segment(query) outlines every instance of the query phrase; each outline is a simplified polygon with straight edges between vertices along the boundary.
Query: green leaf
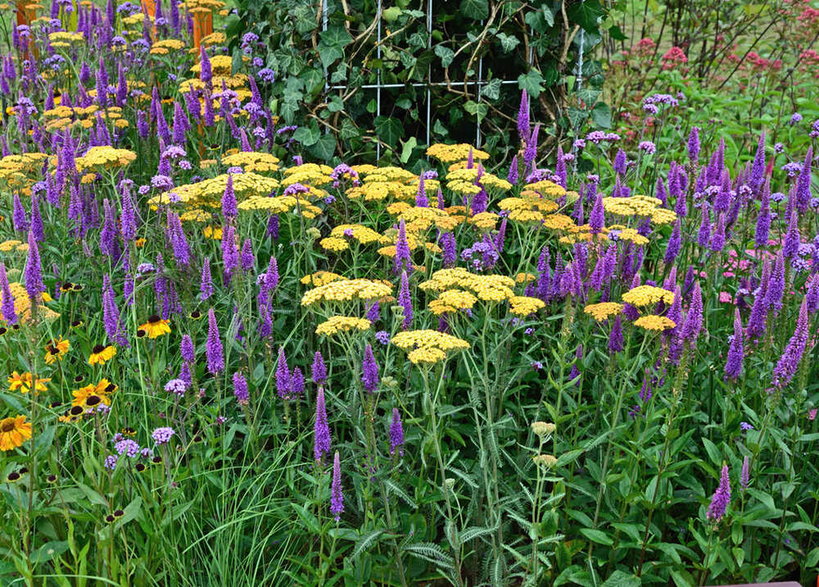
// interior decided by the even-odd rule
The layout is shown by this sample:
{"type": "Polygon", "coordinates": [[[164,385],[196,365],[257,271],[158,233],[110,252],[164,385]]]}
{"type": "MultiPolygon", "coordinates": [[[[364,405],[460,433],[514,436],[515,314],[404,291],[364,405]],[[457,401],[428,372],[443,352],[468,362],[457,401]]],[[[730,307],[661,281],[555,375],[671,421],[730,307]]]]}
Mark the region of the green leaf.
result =
{"type": "Polygon", "coordinates": [[[334,134],[329,133],[327,134],[323,134],[317,142],[308,149],[311,154],[325,161],[329,161],[333,156],[336,148],[337,142],[334,134]]]}
{"type": "Polygon", "coordinates": [[[394,147],[398,145],[399,140],[403,137],[404,131],[402,123],[396,118],[380,116],[375,119],[375,130],[379,138],[389,145],[394,147]]]}
{"type": "Polygon", "coordinates": [[[481,96],[485,97],[490,100],[496,100],[500,97],[501,83],[501,79],[492,79],[481,88],[480,92],[481,96]]]}
{"type": "Polygon", "coordinates": [[[402,149],[401,154],[399,158],[402,164],[406,164],[410,158],[414,149],[417,147],[417,139],[414,137],[410,137],[406,142],[402,141],[402,149]]]}
{"type": "Polygon", "coordinates": [[[598,0],[585,0],[587,1],[574,3],[570,4],[567,9],[567,15],[571,21],[577,24],[587,32],[592,33],[598,32],[598,20],[604,15],[605,11],[598,0]]]}
{"type": "Polygon", "coordinates": [[[31,562],[36,564],[46,562],[68,550],[68,541],[53,541],[44,544],[33,552],[31,554],[30,558],[31,562]]]}
{"type": "Polygon", "coordinates": [[[478,120],[480,120],[484,118],[488,112],[488,104],[471,100],[464,105],[464,109],[470,114],[477,116],[478,120]]]}
{"type": "Polygon", "coordinates": [[[443,68],[449,67],[454,59],[455,54],[453,50],[444,45],[440,44],[435,46],[434,51],[435,55],[441,59],[442,65],[443,68]]]}
{"type": "Polygon", "coordinates": [[[320,33],[321,42],[327,46],[342,49],[350,43],[351,43],[353,39],[344,26],[333,26],[320,33]]]}
{"type": "Polygon", "coordinates": [[[536,98],[544,91],[543,85],[544,79],[542,75],[539,71],[532,69],[528,73],[520,75],[518,79],[519,88],[526,91],[531,97],[536,98]]]}
{"type": "Polygon", "coordinates": [[[579,531],[590,540],[596,543],[604,545],[609,546],[613,544],[613,539],[609,535],[604,532],[600,530],[587,528],[584,528],[579,531]]]}
{"type": "Polygon", "coordinates": [[[501,45],[503,51],[507,53],[515,49],[519,45],[521,41],[517,37],[501,32],[496,35],[496,37],[501,45]]]}
{"type": "Polygon", "coordinates": [[[642,583],[639,577],[626,573],[620,570],[615,570],[602,585],[602,587],[639,587],[642,583]]]}
{"type": "Polygon", "coordinates": [[[489,15],[489,5],[488,0],[462,0],[460,10],[463,15],[474,20],[485,20],[489,15]]]}
{"type": "Polygon", "coordinates": [[[300,126],[294,133],[292,138],[306,147],[312,146],[317,143],[321,136],[321,133],[316,126],[300,126]]]}
{"type": "Polygon", "coordinates": [[[610,107],[606,104],[602,102],[598,102],[591,111],[592,120],[598,127],[606,129],[611,128],[612,124],[612,115],[610,107]]]}

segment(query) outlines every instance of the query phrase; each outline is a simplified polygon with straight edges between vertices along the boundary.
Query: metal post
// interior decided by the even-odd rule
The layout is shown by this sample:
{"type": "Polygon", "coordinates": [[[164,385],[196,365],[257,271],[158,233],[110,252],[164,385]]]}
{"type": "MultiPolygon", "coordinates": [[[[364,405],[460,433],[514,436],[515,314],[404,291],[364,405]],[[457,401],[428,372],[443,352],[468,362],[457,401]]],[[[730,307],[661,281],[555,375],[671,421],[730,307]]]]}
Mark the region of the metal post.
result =
{"type": "MultiPolygon", "coordinates": [[[[426,146],[429,147],[431,142],[431,91],[432,83],[431,72],[432,68],[431,63],[428,72],[428,83],[426,91],[427,102],[426,123],[426,146]]],[[[432,0],[428,0],[427,9],[427,15],[428,49],[432,49],[432,0]]]]}
{"type": "MultiPolygon", "coordinates": [[[[378,0],[377,9],[377,57],[379,61],[379,67],[377,73],[377,107],[376,116],[377,118],[381,116],[381,93],[382,89],[381,82],[381,72],[383,63],[381,63],[382,51],[382,0],[378,0]]],[[[377,140],[376,145],[377,159],[380,159],[381,151],[380,141],[377,140]]]]}

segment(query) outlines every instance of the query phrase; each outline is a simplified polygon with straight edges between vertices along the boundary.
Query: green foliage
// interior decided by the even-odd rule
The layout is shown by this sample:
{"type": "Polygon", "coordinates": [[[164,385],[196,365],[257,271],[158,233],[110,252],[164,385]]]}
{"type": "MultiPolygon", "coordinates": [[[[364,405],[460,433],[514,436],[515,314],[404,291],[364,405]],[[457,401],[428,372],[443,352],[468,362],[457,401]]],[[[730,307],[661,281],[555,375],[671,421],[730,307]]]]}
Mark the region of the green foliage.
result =
{"type": "MultiPolygon", "coordinates": [[[[552,134],[562,135],[579,121],[564,113],[564,106],[574,102],[571,91],[580,49],[576,39],[579,26],[586,34],[582,60],[587,86],[600,87],[602,71],[592,54],[607,13],[599,0],[566,3],[542,0],[525,4],[515,0],[468,0],[433,3],[433,30],[427,31],[426,2],[400,2],[383,10],[379,19],[373,0],[352,0],[345,3],[329,0],[325,31],[319,2],[311,0],[285,0],[274,2],[237,0],[238,13],[228,28],[234,39],[236,53],[243,32],[256,32],[265,43],[263,62],[277,72],[277,81],[270,90],[271,106],[287,123],[311,127],[309,133],[297,133],[296,139],[311,155],[327,160],[342,153],[355,152],[359,160],[373,160],[378,144],[386,161],[398,161],[406,138],[417,138],[417,154],[425,147],[427,132],[432,143],[443,140],[473,142],[477,125],[481,126],[489,148],[502,154],[518,150],[519,143],[513,129],[520,89],[532,96],[533,117],[552,126],[552,134]],[[316,129],[330,132],[337,141],[324,140],[317,149],[316,129]],[[380,105],[371,86],[379,83],[401,86],[382,90],[380,105]],[[425,127],[427,103],[433,113],[429,128],[425,127]],[[518,84],[501,84],[502,80],[517,80],[518,84]],[[379,28],[384,42],[377,46],[379,28]]],[[[598,110],[583,111],[582,119],[605,126],[609,119],[598,110]]]]}

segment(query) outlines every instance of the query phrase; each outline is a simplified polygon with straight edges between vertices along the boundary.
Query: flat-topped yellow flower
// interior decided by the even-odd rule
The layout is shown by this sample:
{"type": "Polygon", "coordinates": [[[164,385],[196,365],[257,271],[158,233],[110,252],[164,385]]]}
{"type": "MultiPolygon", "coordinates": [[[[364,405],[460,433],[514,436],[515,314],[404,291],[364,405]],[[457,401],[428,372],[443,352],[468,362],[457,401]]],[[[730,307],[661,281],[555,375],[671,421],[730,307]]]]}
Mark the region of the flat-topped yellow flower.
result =
{"type": "Polygon", "coordinates": [[[635,326],[648,330],[660,332],[674,328],[677,324],[672,320],[664,316],[652,315],[647,315],[641,317],[634,321],[635,326]]]}
{"type": "Polygon", "coordinates": [[[623,294],[622,300],[636,307],[642,307],[657,303],[661,301],[669,305],[673,304],[674,300],[674,293],[659,287],[647,285],[640,285],[623,294]]]}
{"type": "Polygon", "coordinates": [[[539,310],[545,307],[545,303],[540,299],[528,296],[515,296],[509,299],[510,305],[510,312],[518,316],[524,317],[535,313],[539,310]]]}
{"type": "Polygon", "coordinates": [[[468,144],[457,144],[451,145],[438,143],[430,146],[426,152],[428,156],[435,158],[445,163],[451,163],[468,160],[471,154],[473,161],[481,161],[489,159],[489,153],[476,148],[468,144]]]}
{"type": "Polygon", "coordinates": [[[223,165],[240,167],[247,171],[264,173],[277,171],[279,168],[280,159],[269,153],[250,151],[244,151],[222,157],[221,161],[223,165]]]}
{"type": "Polygon", "coordinates": [[[346,279],[342,276],[328,271],[318,271],[316,272],[305,276],[301,278],[300,282],[305,285],[310,285],[316,287],[335,281],[346,279]]]}
{"type": "Polygon", "coordinates": [[[93,146],[83,156],[76,158],[76,167],[79,172],[90,170],[107,169],[123,167],[128,165],[136,160],[137,155],[135,152],[125,149],[118,149],[108,146],[93,146]]]}
{"type": "Polygon", "coordinates": [[[603,302],[587,305],[584,309],[585,313],[592,316],[597,321],[603,321],[607,320],[611,317],[620,314],[624,308],[623,304],[615,302],[603,302]]]}
{"type": "Polygon", "coordinates": [[[473,274],[463,268],[441,269],[434,273],[429,280],[421,283],[419,287],[426,291],[442,291],[450,289],[463,289],[471,291],[480,299],[486,301],[503,301],[512,298],[514,294],[515,280],[509,277],[501,275],[481,275],[473,274]]]}
{"type": "Polygon", "coordinates": [[[359,331],[369,330],[371,323],[369,320],[362,318],[342,316],[334,316],[317,326],[315,333],[320,335],[331,336],[340,332],[359,331]]]}
{"type": "Polygon", "coordinates": [[[470,344],[464,340],[449,334],[431,330],[414,330],[398,333],[390,341],[403,350],[408,351],[408,359],[415,364],[424,363],[436,363],[446,358],[446,353],[470,349],[470,344]]]}
{"type": "Polygon", "coordinates": [[[436,315],[440,315],[448,313],[453,313],[459,310],[465,310],[473,308],[477,300],[476,296],[467,291],[459,289],[452,289],[441,292],[436,300],[429,302],[429,308],[432,313],[436,315]]]}
{"type": "Polygon", "coordinates": [[[384,298],[392,294],[392,287],[384,283],[365,279],[345,279],[334,281],[305,292],[301,300],[301,305],[308,306],[323,302],[338,302],[360,300],[374,300],[384,298]]]}

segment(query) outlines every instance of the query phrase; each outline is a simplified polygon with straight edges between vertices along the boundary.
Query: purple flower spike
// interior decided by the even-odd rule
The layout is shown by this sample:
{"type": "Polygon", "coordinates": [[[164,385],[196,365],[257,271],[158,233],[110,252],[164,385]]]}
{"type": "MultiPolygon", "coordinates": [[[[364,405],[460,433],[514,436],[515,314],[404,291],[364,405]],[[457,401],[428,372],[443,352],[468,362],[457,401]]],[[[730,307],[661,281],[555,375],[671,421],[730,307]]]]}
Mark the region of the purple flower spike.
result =
{"type": "Polygon", "coordinates": [[[807,346],[809,338],[807,300],[803,299],[800,309],[799,315],[794,333],[788,343],[773,372],[773,385],[777,388],[781,388],[787,385],[793,378],[797,371],[807,346]]]}
{"type": "Polygon", "coordinates": [[[0,263],[0,295],[2,298],[0,305],[0,311],[4,320],[10,325],[17,324],[18,320],[14,305],[14,299],[10,287],[4,263],[0,263]]]}
{"type": "Polygon", "coordinates": [[[331,449],[331,435],[327,419],[325,400],[324,388],[320,386],[317,393],[314,432],[314,457],[317,462],[320,462],[325,454],[329,454],[331,449]]]}
{"type": "Polygon", "coordinates": [[[25,288],[31,300],[36,300],[45,289],[42,277],[42,269],[38,245],[33,233],[29,230],[28,239],[28,243],[29,247],[27,259],[24,270],[24,280],[25,288]]]}
{"type": "Polygon", "coordinates": [[[288,399],[291,393],[290,371],[287,362],[286,356],[283,347],[280,347],[278,353],[278,359],[275,377],[276,379],[276,386],[279,397],[283,399],[288,399]]]}
{"type": "Polygon", "coordinates": [[[206,344],[206,354],[208,370],[210,373],[215,375],[224,370],[225,366],[223,348],[214,310],[211,308],[208,314],[208,336],[206,344]]]}
{"type": "Polygon", "coordinates": [[[743,369],[744,351],[743,345],[744,341],[744,333],[739,309],[735,309],[734,328],[734,333],[729,348],[725,368],[725,377],[728,379],[737,379],[741,374],[743,369]]]}
{"type": "Polygon", "coordinates": [[[404,432],[399,410],[393,407],[392,418],[389,431],[390,439],[390,454],[393,455],[398,451],[399,456],[403,456],[404,432]]]}
{"type": "Polygon", "coordinates": [[[311,369],[311,376],[314,383],[320,386],[326,382],[327,378],[327,369],[322,355],[320,351],[316,351],[311,369]]]}
{"type": "Polygon", "coordinates": [[[331,490],[331,498],[330,513],[333,515],[336,522],[340,522],[340,516],[344,511],[344,500],[341,479],[340,457],[338,451],[335,451],[331,490]]]}
{"type": "Polygon", "coordinates": [[[371,345],[368,344],[365,349],[364,359],[362,365],[362,375],[361,379],[364,389],[371,394],[377,390],[380,380],[378,370],[378,366],[375,359],[371,345]]]}
{"type": "Polygon", "coordinates": [[[241,405],[246,405],[249,401],[249,395],[248,384],[244,376],[239,372],[235,372],[232,378],[234,390],[234,395],[237,401],[241,405]]]}
{"type": "Polygon", "coordinates": [[[731,500],[731,490],[728,465],[724,465],[722,469],[720,481],[719,485],[712,498],[706,514],[708,520],[714,522],[718,522],[724,517],[731,500]]]}

